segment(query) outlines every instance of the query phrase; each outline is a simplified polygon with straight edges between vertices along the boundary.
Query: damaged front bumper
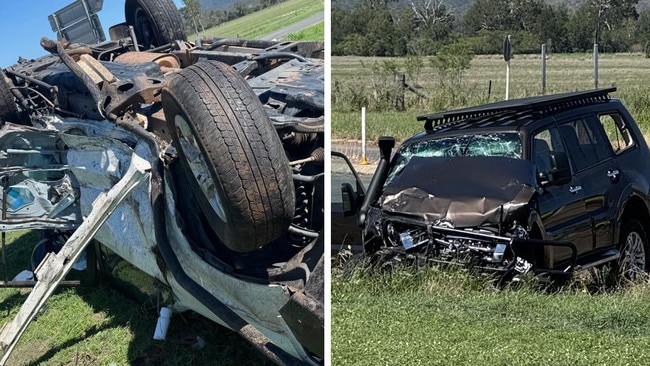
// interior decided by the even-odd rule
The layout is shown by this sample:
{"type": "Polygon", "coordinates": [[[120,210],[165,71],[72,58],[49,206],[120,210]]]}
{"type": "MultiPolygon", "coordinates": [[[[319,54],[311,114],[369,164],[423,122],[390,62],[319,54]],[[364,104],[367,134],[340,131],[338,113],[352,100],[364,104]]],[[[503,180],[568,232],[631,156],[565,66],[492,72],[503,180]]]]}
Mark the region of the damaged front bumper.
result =
{"type": "Polygon", "coordinates": [[[529,239],[527,231],[518,225],[506,235],[499,235],[499,228],[454,228],[446,223],[428,224],[403,219],[378,222],[373,229],[374,233],[381,233],[365,243],[366,251],[378,250],[377,241],[383,242],[380,248],[399,253],[415,255],[433,262],[464,266],[483,272],[510,274],[513,270],[520,273],[532,271],[537,274],[560,275],[570,275],[576,269],[577,249],[573,243],[564,241],[529,239]],[[547,248],[568,248],[571,256],[559,266],[548,268],[539,257],[547,248]]]}

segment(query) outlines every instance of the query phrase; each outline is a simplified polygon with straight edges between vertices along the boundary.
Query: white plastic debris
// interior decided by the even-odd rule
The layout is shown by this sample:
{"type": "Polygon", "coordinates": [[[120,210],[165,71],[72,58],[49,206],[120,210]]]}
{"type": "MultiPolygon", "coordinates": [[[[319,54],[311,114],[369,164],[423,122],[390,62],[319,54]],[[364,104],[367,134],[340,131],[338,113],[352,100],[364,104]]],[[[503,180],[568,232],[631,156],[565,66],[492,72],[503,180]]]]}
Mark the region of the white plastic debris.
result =
{"type": "Polygon", "coordinates": [[[25,281],[33,281],[34,279],[34,275],[32,271],[28,270],[24,270],[18,274],[13,280],[14,281],[20,282],[25,281]]]}
{"type": "Polygon", "coordinates": [[[171,308],[165,307],[160,308],[160,314],[157,322],[154,334],[153,339],[158,340],[166,340],[166,335],[169,325],[172,312],[171,308]]]}
{"type": "Polygon", "coordinates": [[[87,268],[87,264],[86,253],[84,250],[79,258],[72,267],[74,269],[78,271],[82,271],[86,269],[87,268]]]}
{"type": "Polygon", "coordinates": [[[192,346],[193,349],[202,349],[205,345],[205,341],[202,337],[198,336],[195,339],[196,342],[192,346]]]}

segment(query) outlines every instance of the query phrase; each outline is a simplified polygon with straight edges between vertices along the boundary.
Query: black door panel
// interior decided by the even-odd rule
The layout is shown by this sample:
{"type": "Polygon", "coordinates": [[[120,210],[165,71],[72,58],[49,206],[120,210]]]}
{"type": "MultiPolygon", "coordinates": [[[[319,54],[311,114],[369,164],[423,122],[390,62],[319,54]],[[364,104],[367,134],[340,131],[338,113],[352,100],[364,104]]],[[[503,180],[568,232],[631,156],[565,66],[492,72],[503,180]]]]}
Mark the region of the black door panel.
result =
{"type": "Polygon", "coordinates": [[[338,251],[344,246],[356,246],[362,244],[361,230],[357,224],[358,216],[356,213],[350,216],[346,216],[343,202],[342,185],[349,184],[357,194],[357,196],[362,198],[365,193],[365,184],[371,178],[368,176],[360,177],[353,168],[348,158],[343,154],[336,152],[332,152],[331,161],[331,196],[330,200],[331,204],[331,241],[333,253],[338,251]]]}
{"type": "MultiPolygon", "coordinates": [[[[584,189],[571,193],[569,188],[581,186],[579,181],[575,176],[569,184],[558,186],[547,187],[539,198],[538,202],[540,214],[547,240],[569,241],[575,244],[579,254],[584,253],[592,248],[591,222],[584,203],[584,189]]],[[[570,249],[549,247],[545,249],[544,256],[548,264],[552,267],[554,263],[570,258],[571,253],[570,249]]]]}
{"type": "MultiPolygon", "coordinates": [[[[544,227],[545,238],[550,240],[569,241],[575,245],[579,255],[588,251],[593,247],[593,242],[590,217],[586,210],[584,196],[584,188],[580,178],[572,174],[571,181],[565,184],[555,185],[546,185],[538,199],[538,211],[544,227]]],[[[552,153],[567,152],[564,140],[556,126],[540,132],[533,137],[533,159],[537,165],[540,176],[547,176],[552,170],[552,163],[549,159],[552,153]]],[[[572,252],[568,249],[553,247],[544,247],[544,254],[545,264],[550,267],[554,267],[555,263],[569,258],[572,252]]]]}

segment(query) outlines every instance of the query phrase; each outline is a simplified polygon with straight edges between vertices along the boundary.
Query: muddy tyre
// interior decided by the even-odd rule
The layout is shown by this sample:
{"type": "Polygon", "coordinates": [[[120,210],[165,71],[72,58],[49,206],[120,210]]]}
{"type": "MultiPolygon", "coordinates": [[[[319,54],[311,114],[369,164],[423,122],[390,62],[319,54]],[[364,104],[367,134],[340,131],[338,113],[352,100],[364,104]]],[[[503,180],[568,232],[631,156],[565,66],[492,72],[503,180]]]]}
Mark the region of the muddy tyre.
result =
{"type": "Polygon", "coordinates": [[[133,26],[138,42],[145,50],[171,43],[177,40],[187,41],[187,37],[185,33],[180,13],[172,1],[173,0],[127,0],[125,3],[125,17],[127,25],[133,26]]]}
{"type": "Polygon", "coordinates": [[[620,279],[634,281],[643,277],[648,270],[650,262],[649,260],[648,241],[646,233],[643,227],[639,221],[635,219],[627,219],[622,225],[620,233],[620,245],[621,255],[615,269],[620,279]]]}
{"type": "Polygon", "coordinates": [[[294,189],[291,170],[280,140],[261,103],[248,84],[229,66],[219,62],[205,61],[196,64],[177,73],[162,91],[162,101],[166,119],[191,189],[210,225],[224,245],[235,252],[248,252],[259,248],[278,237],[286,231],[293,217],[295,204],[294,189]]]}
{"type": "Polygon", "coordinates": [[[10,80],[6,77],[4,73],[0,73],[0,126],[4,125],[4,122],[8,121],[10,122],[19,123],[19,112],[12,93],[10,88],[13,86],[10,80]]]}

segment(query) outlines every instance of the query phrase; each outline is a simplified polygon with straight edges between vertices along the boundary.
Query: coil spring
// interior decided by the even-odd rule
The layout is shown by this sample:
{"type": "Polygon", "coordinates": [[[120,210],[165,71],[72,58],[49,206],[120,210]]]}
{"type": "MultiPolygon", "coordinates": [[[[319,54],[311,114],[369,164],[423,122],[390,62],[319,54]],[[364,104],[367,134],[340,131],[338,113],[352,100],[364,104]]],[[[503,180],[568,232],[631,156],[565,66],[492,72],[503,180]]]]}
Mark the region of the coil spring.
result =
{"type": "Polygon", "coordinates": [[[311,195],[309,191],[311,185],[305,182],[301,182],[295,187],[296,195],[296,208],[293,223],[298,226],[304,228],[309,228],[311,219],[310,215],[311,199],[311,195]]]}
{"type": "MultiPolygon", "coordinates": [[[[311,228],[311,216],[312,184],[305,182],[295,182],[296,202],[295,212],[293,222],[294,225],[299,227],[308,229],[311,228]]],[[[293,234],[294,238],[304,244],[309,240],[303,236],[293,234]]]]}

